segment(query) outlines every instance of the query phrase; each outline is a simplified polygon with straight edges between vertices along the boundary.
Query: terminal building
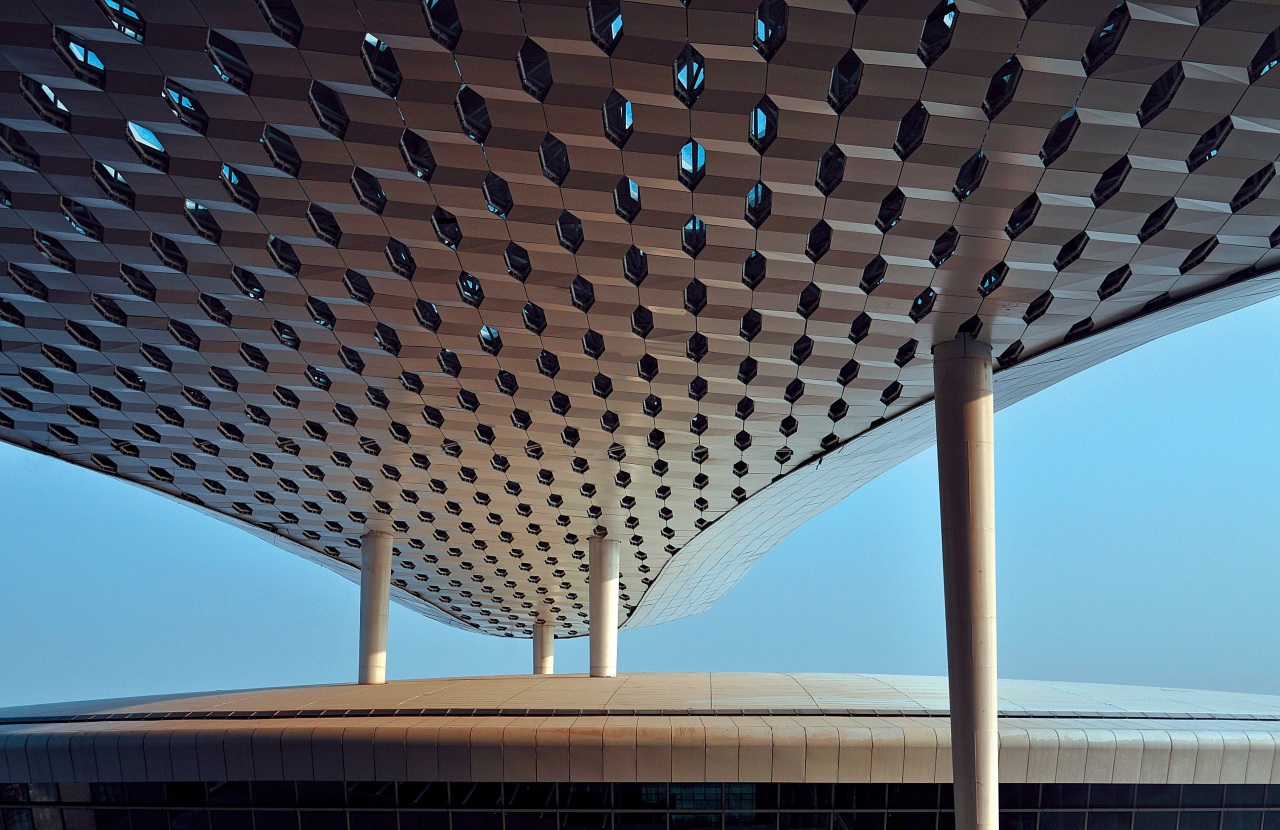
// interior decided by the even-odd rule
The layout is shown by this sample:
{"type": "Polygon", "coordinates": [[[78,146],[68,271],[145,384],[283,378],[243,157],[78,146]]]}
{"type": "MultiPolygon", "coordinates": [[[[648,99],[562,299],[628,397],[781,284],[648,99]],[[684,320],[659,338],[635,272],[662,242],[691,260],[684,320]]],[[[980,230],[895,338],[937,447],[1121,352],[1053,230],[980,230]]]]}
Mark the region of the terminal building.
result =
{"type": "Polygon", "coordinates": [[[6,0],[0,21],[0,440],[145,487],[236,525],[361,584],[357,685],[16,709],[0,714],[4,828],[384,830],[643,826],[859,830],[1081,830],[1275,830],[1274,699],[996,681],[994,411],[1153,338],[1279,294],[1280,9],[1270,0],[6,0]],[[620,675],[616,633],[705,611],[785,535],[882,472],[937,443],[949,674],[947,679],[620,675]],[[476,634],[531,640],[529,677],[385,684],[389,602],[476,634]],[[556,638],[590,637],[590,677],[553,677],[556,638]]]}

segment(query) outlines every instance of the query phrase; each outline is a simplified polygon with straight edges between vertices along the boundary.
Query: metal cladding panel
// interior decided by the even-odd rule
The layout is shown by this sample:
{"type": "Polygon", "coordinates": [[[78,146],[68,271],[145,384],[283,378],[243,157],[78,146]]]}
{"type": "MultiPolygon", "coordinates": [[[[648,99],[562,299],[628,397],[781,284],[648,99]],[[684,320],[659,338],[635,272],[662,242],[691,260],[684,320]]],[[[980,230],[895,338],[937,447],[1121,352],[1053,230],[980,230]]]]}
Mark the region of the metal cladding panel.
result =
{"type": "Polygon", "coordinates": [[[582,2],[242,0],[185,3],[12,0],[0,15],[0,259],[0,437],[180,498],[357,579],[359,536],[370,526],[396,533],[394,599],[444,622],[501,636],[527,636],[539,616],[570,637],[587,632],[586,538],[603,531],[625,540],[620,614],[623,624],[646,625],[705,609],[779,538],[822,506],[927,445],[931,345],[970,330],[995,346],[1001,400],[1013,400],[1145,340],[1272,294],[1280,211],[1275,181],[1280,13],[1272,3],[957,2],[582,2]]]}

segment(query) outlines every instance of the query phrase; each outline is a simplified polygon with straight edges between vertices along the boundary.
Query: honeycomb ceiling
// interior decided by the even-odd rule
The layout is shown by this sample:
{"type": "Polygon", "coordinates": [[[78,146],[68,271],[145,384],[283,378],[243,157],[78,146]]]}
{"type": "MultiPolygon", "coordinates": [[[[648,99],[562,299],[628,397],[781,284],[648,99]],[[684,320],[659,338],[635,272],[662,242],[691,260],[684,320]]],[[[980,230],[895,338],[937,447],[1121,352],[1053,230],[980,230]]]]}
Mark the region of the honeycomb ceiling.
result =
{"type": "MultiPolygon", "coordinates": [[[[621,618],[639,625],[700,610],[682,577],[685,547],[733,549],[721,526],[751,537],[754,519],[808,516],[828,493],[787,474],[841,452],[875,471],[919,448],[920,423],[907,441],[876,441],[931,400],[930,346],[966,330],[993,344],[1001,377],[1052,353],[1079,369],[1125,324],[1130,345],[1168,329],[1132,324],[1266,274],[1277,260],[1280,135],[1280,6],[1273,2],[931,1],[523,0],[7,0],[0,17],[0,386],[0,437],[188,501],[353,577],[367,527],[396,533],[393,597],[433,618],[498,636],[526,636],[538,616],[572,637],[587,632],[586,539],[602,531],[624,541],[621,618]],[[662,585],[663,613],[638,616],[654,583],[662,585]],[[813,487],[772,498],[790,480],[813,487]]],[[[701,568],[701,596],[719,596],[743,569],[701,568]]]]}

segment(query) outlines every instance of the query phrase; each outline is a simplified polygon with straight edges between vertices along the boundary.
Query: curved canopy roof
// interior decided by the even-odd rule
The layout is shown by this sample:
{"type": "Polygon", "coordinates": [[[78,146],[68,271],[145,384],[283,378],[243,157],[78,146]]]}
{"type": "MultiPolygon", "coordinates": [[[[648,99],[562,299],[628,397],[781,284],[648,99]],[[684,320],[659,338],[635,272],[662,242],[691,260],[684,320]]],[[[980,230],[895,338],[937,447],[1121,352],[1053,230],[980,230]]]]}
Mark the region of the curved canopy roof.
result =
{"type": "Polygon", "coordinates": [[[811,0],[807,2],[387,0],[9,0],[0,14],[0,258],[0,437],[186,500],[353,578],[366,526],[396,533],[395,599],[439,620],[497,635],[527,636],[536,615],[556,621],[565,637],[586,633],[585,539],[601,531],[624,539],[623,624],[648,625],[704,609],[791,528],[930,442],[931,345],[968,330],[995,345],[999,406],[1153,337],[1274,294],[1278,209],[1280,11],[1270,2],[1113,3],[1109,0],[811,0]]]}

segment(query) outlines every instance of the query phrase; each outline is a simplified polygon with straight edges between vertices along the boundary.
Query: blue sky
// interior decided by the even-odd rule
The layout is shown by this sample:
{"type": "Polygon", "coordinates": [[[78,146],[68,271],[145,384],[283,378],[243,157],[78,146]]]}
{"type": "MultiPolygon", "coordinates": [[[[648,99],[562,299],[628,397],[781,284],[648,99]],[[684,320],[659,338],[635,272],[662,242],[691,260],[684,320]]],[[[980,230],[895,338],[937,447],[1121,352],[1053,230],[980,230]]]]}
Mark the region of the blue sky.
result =
{"type": "MultiPolygon", "coordinates": [[[[1280,529],[1280,445],[1275,436],[1280,397],[1280,303],[1271,301],[1157,341],[1077,376],[996,416],[1000,676],[1280,693],[1280,529]]],[[[238,530],[135,487],[7,446],[0,450],[0,705],[181,691],[352,681],[355,674],[357,586],[238,530]]],[[[713,609],[701,616],[620,635],[619,664],[626,671],[703,670],[943,674],[945,661],[935,456],[930,450],[891,471],[790,536],[713,609]]],[[[529,641],[505,641],[457,631],[393,606],[388,674],[392,678],[527,672],[530,662],[529,641]]],[[[562,672],[586,670],[586,640],[557,642],[557,669],[562,672]]]]}

